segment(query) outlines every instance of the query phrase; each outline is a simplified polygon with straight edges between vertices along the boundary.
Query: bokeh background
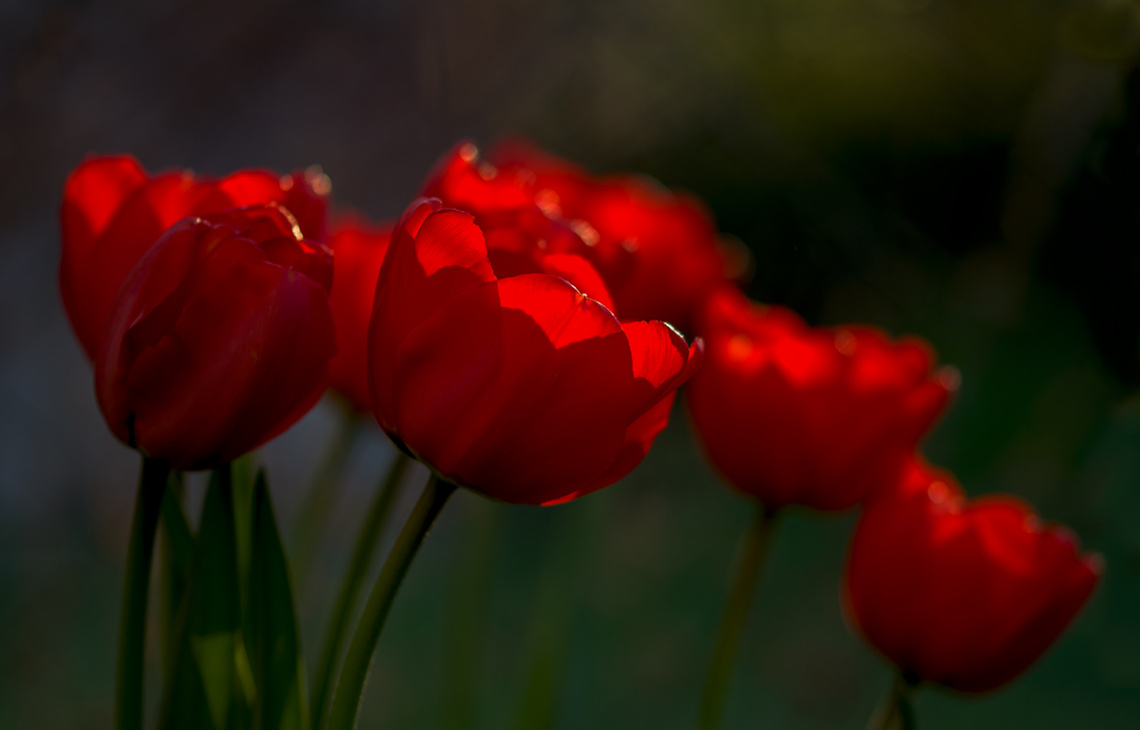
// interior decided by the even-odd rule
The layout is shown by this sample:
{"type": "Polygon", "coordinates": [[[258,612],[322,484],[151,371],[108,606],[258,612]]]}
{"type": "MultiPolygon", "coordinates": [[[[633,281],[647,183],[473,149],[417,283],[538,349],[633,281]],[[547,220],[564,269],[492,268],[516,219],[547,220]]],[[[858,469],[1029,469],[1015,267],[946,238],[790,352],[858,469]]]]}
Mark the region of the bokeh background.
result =
{"type": "MultiPolygon", "coordinates": [[[[461,137],[483,142],[519,133],[598,172],[633,168],[697,193],[754,255],[753,297],[792,306],[813,323],[870,321],[896,334],[919,333],[963,373],[958,400],[927,445],[929,457],[955,471],[971,494],[1003,490],[1028,497],[1047,518],[1065,521],[1107,559],[1107,575],[1087,609],[1043,661],[1004,691],[977,699],[924,691],[916,704],[921,728],[1140,728],[1140,15],[1133,0],[436,0],[425,2],[7,2],[0,8],[0,728],[101,728],[110,726],[117,611],[138,457],[110,437],[95,406],[90,370],[65,321],[57,290],[59,195],[66,173],[88,152],[132,151],[150,170],[179,166],[219,175],[247,165],[289,170],[319,162],[333,179],[335,199],[381,219],[399,214],[435,160],[461,137]]],[[[642,467],[614,488],[558,509],[511,508],[462,494],[450,506],[415,563],[380,644],[361,727],[424,728],[691,728],[708,655],[749,507],[719,483],[693,447],[681,409],[642,467]]],[[[838,596],[843,555],[854,517],[794,513],[777,537],[740,653],[724,727],[861,728],[890,680],[887,666],[845,628],[838,596]]],[[[297,580],[310,660],[355,529],[392,449],[375,428],[358,439],[325,541],[297,580]]],[[[319,456],[335,434],[336,410],[326,403],[262,452],[287,538],[319,456]]]]}

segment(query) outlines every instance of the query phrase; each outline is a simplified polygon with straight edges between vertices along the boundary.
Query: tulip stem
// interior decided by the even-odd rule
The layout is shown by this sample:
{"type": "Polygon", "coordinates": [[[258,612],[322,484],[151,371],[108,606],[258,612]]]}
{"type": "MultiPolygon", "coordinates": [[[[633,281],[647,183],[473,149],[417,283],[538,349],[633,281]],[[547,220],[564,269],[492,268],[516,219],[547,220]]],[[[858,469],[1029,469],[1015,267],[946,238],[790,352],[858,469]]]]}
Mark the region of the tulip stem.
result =
{"type": "Polygon", "coordinates": [[[732,671],[735,653],[744,629],[768,548],[770,544],[776,523],[777,511],[766,507],[762,503],[757,505],[755,516],[746,536],[739,564],[714,649],[702,696],[698,727],[702,730],[715,730],[719,725],[732,671]]]}
{"type": "Polygon", "coordinates": [[[348,652],[335,691],[328,728],[332,730],[354,730],[365,684],[380,634],[399,587],[420,545],[437,517],[456,487],[432,474],[395,543],[366,603],[348,652]]]}
{"type": "Polygon", "coordinates": [[[410,460],[403,452],[397,451],[362,525],[339,593],[331,615],[319,664],[315,677],[312,709],[313,717],[312,728],[322,728],[331,681],[335,665],[340,656],[349,622],[372,558],[381,539],[384,527],[410,460]]]}
{"type": "Polygon", "coordinates": [[[915,685],[900,673],[895,676],[889,689],[868,723],[867,730],[915,730],[917,726],[911,701],[911,697],[915,685]]]}
{"type": "Polygon", "coordinates": [[[150,577],[156,532],[170,467],[167,461],[144,456],[131,526],[123,590],[116,676],[115,715],[115,727],[119,730],[141,730],[143,713],[143,686],[145,635],[150,577]]]}

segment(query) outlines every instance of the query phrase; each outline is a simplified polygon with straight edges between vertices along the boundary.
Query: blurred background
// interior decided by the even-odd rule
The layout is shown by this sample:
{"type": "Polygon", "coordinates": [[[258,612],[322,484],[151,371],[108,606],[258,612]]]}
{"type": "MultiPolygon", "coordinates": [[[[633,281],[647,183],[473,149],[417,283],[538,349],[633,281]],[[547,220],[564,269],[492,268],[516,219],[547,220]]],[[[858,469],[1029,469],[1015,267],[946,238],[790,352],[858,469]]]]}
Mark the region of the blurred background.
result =
{"type": "MultiPolygon", "coordinates": [[[[505,0],[116,3],[0,1],[0,544],[0,727],[101,728],[110,726],[119,592],[139,459],[111,437],[96,408],[90,369],[64,318],[57,287],[59,198],[65,174],[89,152],[132,152],[152,171],[178,165],[218,176],[247,165],[287,171],[319,162],[333,180],[335,199],[380,219],[401,213],[435,160],[461,137],[486,143],[519,133],[598,172],[632,168],[704,197],[725,233],[743,240],[756,258],[750,295],[791,306],[813,323],[864,321],[926,338],[963,373],[958,400],[927,445],[930,458],[954,471],[971,494],[1003,490],[1028,498],[1046,518],[1065,521],[1107,559],[1107,575],[1084,613],[1039,664],[1007,689],[978,699],[925,690],[916,703],[921,728],[1135,728],[1140,726],[1140,62],[1140,5],[1131,0],[505,0]]],[[[614,488],[557,509],[512,508],[461,493],[445,513],[412,569],[380,644],[360,726],[403,728],[684,728],[693,726],[702,678],[750,507],[720,484],[694,448],[681,409],[642,467],[614,488]]],[[[776,539],[740,653],[724,727],[861,728],[891,679],[886,665],[845,628],[838,598],[843,555],[854,517],[793,513],[776,539]]],[[[327,538],[297,580],[306,651],[312,660],[355,529],[393,450],[374,427],[359,439],[327,538]]],[[[335,430],[336,412],[326,403],[262,452],[287,539],[305,486],[335,430]]],[[[400,508],[407,511],[424,474],[416,472],[400,508]]]]}

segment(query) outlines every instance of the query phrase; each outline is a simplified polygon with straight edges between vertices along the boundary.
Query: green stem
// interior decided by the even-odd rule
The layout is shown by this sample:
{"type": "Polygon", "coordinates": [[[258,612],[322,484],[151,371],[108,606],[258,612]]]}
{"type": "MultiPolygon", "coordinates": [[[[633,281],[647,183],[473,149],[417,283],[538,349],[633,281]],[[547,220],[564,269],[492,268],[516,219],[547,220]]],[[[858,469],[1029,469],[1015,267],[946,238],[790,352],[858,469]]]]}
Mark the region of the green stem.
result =
{"type": "Polygon", "coordinates": [[[364,687],[380,634],[399,587],[420,545],[448,499],[455,490],[455,485],[443,481],[433,474],[398,537],[370,595],[351,644],[336,688],[330,716],[329,730],[352,730],[355,726],[364,687]]]}
{"type": "Polygon", "coordinates": [[[293,573],[298,584],[303,582],[317,544],[320,533],[341,491],[342,476],[353,446],[364,423],[364,418],[346,407],[339,428],[327,450],[324,454],[305,493],[294,529],[293,573]]]}
{"type": "Polygon", "coordinates": [[[312,708],[313,728],[322,727],[331,682],[336,661],[340,656],[346,631],[372,557],[381,538],[384,525],[411,459],[402,452],[397,451],[381,486],[374,499],[357,539],[344,580],[332,612],[314,683],[314,690],[312,708]]]}
{"type": "Polygon", "coordinates": [[[867,730],[915,730],[917,726],[911,700],[914,684],[910,682],[901,674],[896,674],[891,686],[868,723],[867,730]]]}
{"type": "Polygon", "coordinates": [[[177,635],[175,631],[175,622],[185,591],[194,549],[194,539],[182,510],[182,502],[184,491],[183,474],[173,469],[168,477],[168,487],[162,499],[160,511],[161,531],[160,543],[161,627],[164,687],[168,687],[173,678],[174,660],[177,649],[177,635]]]}
{"type": "Polygon", "coordinates": [[[143,711],[143,680],[145,637],[149,585],[156,530],[170,466],[168,461],[144,457],[142,467],[129,540],[123,593],[116,678],[115,713],[115,727],[119,730],[141,730],[143,711]]]}
{"type": "Polygon", "coordinates": [[[739,565],[714,649],[702,696],[698,726],[702,730],[715,730],[719,725],[732,671],[735,653],[745,626],[764,560],[775,527],[776,511],[767,509],[763,504],[759,504],[753,521],[747,534],[739,565]]]}

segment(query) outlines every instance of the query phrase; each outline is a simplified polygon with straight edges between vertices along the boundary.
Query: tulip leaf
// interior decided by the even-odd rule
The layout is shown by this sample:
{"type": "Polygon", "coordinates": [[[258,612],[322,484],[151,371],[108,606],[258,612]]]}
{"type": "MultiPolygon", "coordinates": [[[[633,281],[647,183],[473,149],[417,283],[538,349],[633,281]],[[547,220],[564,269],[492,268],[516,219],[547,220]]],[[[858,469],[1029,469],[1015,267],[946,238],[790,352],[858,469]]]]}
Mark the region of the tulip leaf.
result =
{"type": "Polygon", "coordinates": [[[232,695],[233,672],[235,645],[233,632],[220,632],[215,634],[203,635],[191,634],[189,638],[193,655],[201,676],[201,683],[204,690],[208,709],[215,728],[225,728],[232,695]]]}
{"type": "Polygon", "coordinates": [[[179,638],[171,684],[164,700],[159,726],[165,730],[201,729],[226,730],[234,726],[241,713],[235,706],[234,688],[241,679],[235,671],[235,657],[241,642],[241,614],[233,491],[229,468],[224,467],[213,472],[203,505],[201,525],[195,545],[186,592],[176,620],[176,632],[179,638]]]}
{"type": "Polygon", "coordinates": [[[249,578],[250,614],[252,633],[247,637],[258,694],[254,712],[253,727],[257,730],[308,730],[310,723],[305,672],[291,586],[289,568],[274,515],[263,470],[258,474],[253,491],[252,555],[249,578]]]}

